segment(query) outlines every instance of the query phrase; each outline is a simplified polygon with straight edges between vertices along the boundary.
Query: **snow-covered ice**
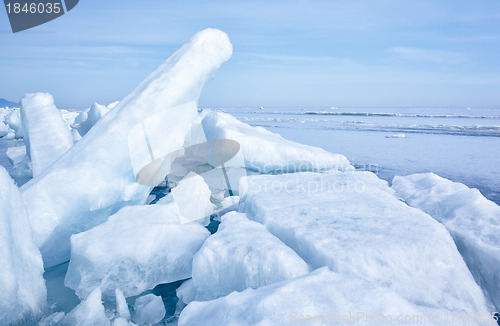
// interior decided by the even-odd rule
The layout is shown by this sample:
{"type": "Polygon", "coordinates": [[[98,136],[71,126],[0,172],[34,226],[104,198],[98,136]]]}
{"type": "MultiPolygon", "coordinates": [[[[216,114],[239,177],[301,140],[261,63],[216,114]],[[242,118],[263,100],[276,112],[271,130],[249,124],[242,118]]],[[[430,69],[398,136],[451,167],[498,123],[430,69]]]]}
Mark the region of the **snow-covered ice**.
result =
{"type": "Polygon", "coordinates": [[[252,127],[244,123],[239,121],[234,117],[225,113],[208,110],[202,111],[203,123],[203,127],[208,139],[231,139],[236,141],[240,144],[243,154],[246,167],[263,173],[305,171],[332,169],[344,170],[353,169],[349,162],[344,156],[327,152],[322,149],[290,141],[261,127],[252,127]]]}
{"type": "Polygon", "coordinates": [[[334,111],[322,108],[272,108],[263,112],[255,109],[229,108],[224,110],[240,120],[253,126],[260,126],[277,133],[290,140],[322,148],[328,151],[345,155],[354,166],[374,171],[382,178],[389,181],[396,175],[405,175],[427,171],[431,171],[447,178],[479,189],[485,197],[500,204],[500,178],[498,172],[500,157],[492,148],[500,148],[500,114],[499,107],[453,108],[406,107],[392,108],[342,108],[334,111]],[[384,136],[403,133],[408,137],[404,139],[391,139],[384,136]]]}
{"type": "Polygon", "coordinates": [[[238,196],[230,196],[223,198],[219,203],[219,208],[213,213],[213,217],[215,220],[220,222],[222,216],[229,212],[238,210],[240,197],[238,196]]]}
{"type": "Polygon", "coordinates": [[[394,134],[386,136],[386,138],[406,138],[406,135],[402,133],[398,134],[394,134]]]}
{"type": "Polygon", "coordinates": [[[5,121],[6,117],[14,110],[8,108],[4,108],[0,107],[0,138],[7,136],[7,135],[13,131],[5,121]]]}
{"type": "Polygon", "coordinates": [[[135,326],[136,324],[124,318],[120,317],[114,319],[112,325],[113,326],[135,326]]]}
{"type": "Polygon", "coordinates": [[[223,216],[217,232],[206,240],[202,247],[195,255],[193,261],[193,274],[192,279],[196,289],[196,300],[201,301],[211,300],[228,294],[234,291],[241,291],[249,287],[256,288],[299,276],[305,274],[309,271],[308,265],[290,248],[284,244],[277,238],[268,232],[264,226],[253,221],[249,221],[244,214],[232,212],[223,216]]]}
{"type": "Polygon", "coordinates": [[[0,167],[0,290],[0,323],[52,325],[129,325],[160,322],[187,325],[289,325],[323,322],[351,322],[353,318],[361,324],[389,324],[389,316],[394,324],[409,324],[396,318],[409,316],[414,324],[447,324],[443,313],[475,313],[471,326],[488,324],[484,314],[500,304],[499,207],[481,196],[480,192],[430,174],[395,178],[393,188],[372,173],[356,171],[344,154],[356,165],[378,162],[385,168],[411,173],[413,160],[420,170],[449,171],[458,176],[466,166],[470,177],[468,185],[482,184],[496,196],[496,154],[478,155],[499,142],[498,112],[493,110],[473,110],[463,115],[453,111],[451,115],[424,109],[396,109],[392,112],[312,109],[223,109],[236,115],[206,110],[198,113],[197,102],[203,86],[232,54],[232,46],[223,32],[211,28],[198,33],[122,101],[105,106],[95,103],[86,111],[57,110],[49,93],[26,94],[21,108],[0,109],[0,161],[19,185],[32,177],[31,164],[35,177],[20,190],[0,167]],[[448,161],[462,156],[440,149],[458,147],[453,135],[461,135],[460,151],[468,152],[471,158],[449,166],[448,161]],[[241,177],[251,174],[303,171],[325,173],[290,173],[285,175],[241,177]],[[434,140],[444,139],[448,140],[431,150],[434,140]],[[21,141],[12,138],[24,138],[27,147],[18,146],[21,141]],[[172,319],[175,294],[179,299],[172,319]],[[439,314],[439,322],[428,319],[439,314]],[[127,301],[135,306],[130,312],[127,301]]]}
{"type": "Polygon", "coordinates": [[[476,281],[499,310],[500,308],[500,206],[485,198],[477,189],[471,189],[460,183],[453,182],[432,173],[407,175],[394,177],[392,187],[400,198],[410,205],[420,209],[427,213],[443,224],[449,231],[476,281]]]}
{"type": "Polygon", "coordinates": [[[196,115],[196,103],[204,84],[213,77],[216,71],[232,55],[232,46],[226,34],[216,29],[207,29],[198,33],[154,72],[129,95],[107,114],[79,141],[41,175],[22,186],[23,197],[27,206],[34,233],[35,242],[40,247],[46,266],[52,266],[68,260],[70,252],[69,239],[71,235],[88,229],[101,223],[110,215],[124,206],[144,204],[153,187],[137,183],[132,163],[142,158],[146,163],[150,156],[146,142],[134,153],[129,152],[129,132],[148,118],[164,117],[156,122],[161,128],[147,130],[149,142],[169,146],[168,150],[174,151],[182,147],[185,136],[190,130],[190,124],[196,115]],[[165,130],[165,124],[172,125],[177,128],[165,130]],[[152,130],[159,130],[160,134],[154,134],[152,130]],[[161,114],[167,111],[169,115],[161,114]]]}
{"type": "Polygon", "coordinates": [[[11,129],[0,120],[0,138],[4,137],[8,135],[11,133],[11,129]]]}
{"type": "Polygon", "coordinates": [[[71,126],[79,132],[82,137],[100,120],[103,116],[111,110],[111,107],[99,104],[94,102],[91,107],[87,110],[79,113],[74,120],[74,122],[71,126]]]}
{"type": "Polygon", "coordinates": [[[105,309],[102,303],[101,295],[101,291],[99,287],[96,287],[90,295],[62,319],[60,323],[61,325],[74,326],[109,326],[110,322],[105,313],[105,309]]]}
{"type": "Polygon", "coordinates": [[[10,148],[6,151],[6,155],[9,161],[13,166],[9,173],[19,187],[27,182],[32,179],[31,161],[26,154],[26,146],[15,146],[10,148]]]}
{"type": "Polygon", "coordinates": [[[185,178],[181,180],[177,186],[172,189],[170,195],[178,209],[181,218],[181,222],[185,223],[202,219],[206,217],[208,220],[204,224],[208,225],[210,216],[216,206],[210,201],[211,191],[201,176],[196,174],[197,173],[190,172],[185,178]]]}
{"type": "Polygon", "coordinates": [[[348,172],[333,172],[325,174],[309,173],[298,173],[290,175],[264,176],[249,176],[240,187],[244,191],[239,210],[247,213],[249,217],[264,224],[268,230],[297,252],[313,268],[327,266],[336,272],[366,279],[387,287],[409,302],[442,310],[475,312],[488,311],[487,301],[466,266],[446,228],[422,211],[410,207],[396,198],[386,182],[369,172],[352,171],[348,172]]]}
{"type": "Polygon", "coordinates": [[[62,119],[60,111],[55,107],[52,95],[45,93],[31,93],[26,95],[20,100],[21,108],[21,119],[24,132],[23,138],[26,146],[26,152],[32,163],[33,176],[38,176],[73,145],[73,138],[62,119]]]}
{"type": "Polygon", "coordinates": [[[123,208],[104,223],[87,231],[71,236],[71,259],[65,281],[65,285],[75,290],[77,295],[81,298],[85,298],[95,287],[100,286],[105,297],[112,299],[115,295],[115,289],[120,289],[126,297],[137,295],[162,283],[168,283],[191,277],[193,256],[199,249],[210,234],[204,227],[197,223],[180,224],[180,218],[175,204],[165,205],[131,206],[123,208]]]}
{"type": "Polygon", "coordinates": [[[26,146],[18,144],[20,146],[12,146],[8,148],[5,153],[8,160],[12,168],[9,172],[10,175],[14,180],[19,187],[28,181],[33,177],[31,169],[31,162],[29,158],[26,153],[26,146]]]}
{"type": "Polygon", "coordinates": [[[15,133],[15,138],[22,138],[24,134],[24,131],[22,125],[20,113],[20,109],[18,108],[11,111],[4,117],[4,121],[6,125],[10,127],[15,133]]]}
{"type": "MultiPolygon", "coordinates": [[[[182,312],[179,318],[178,326],[205,325],[216,325],[220,326],[229,325],[277,325],[322,324],[399,325],[449,325],[444,317],[448,310],[439,310],[437,306],[428,306],[406,300],[386,286],[359,277],[333,272],[324,267],[300,277],[256,289],[248,289],[242,292],[235,292],[215,300],[202,302],[196,301],[190,303],[182,312]],[[438,312],[441,317],[438,322],[429,322],[429,316],[435,316],[438,312]]],[[[496,325],[493,321],[485,317],[483,322],[472,321],[467,325],[496,325]]],[[[427,284],[418,284],[423,287],[427,284]]]]}
{"type": "Polygon", "coordinates": [[[239,205],[240,196],[230,196],[225,198],[220,202],[221,207],[221,211],[222,210],[228,209],[232,207],[236,207],[236,209],[239,205]]]}
{"type": "Polygon", "coordinates": [[[26,147],[24,146],[15,146],[13,147],[9,147],[6,152],[7,158],[8,156],[9,162],[13,165],[11,166],[15,166],[19,164],[24,161],[28,161],[29,159],[27,156],[26,151],[26,147]]]}
{"type": "Polygon", "coordinates": [[[43,274],[43,267],[42,258],[38,249],[34,244],[31,235],[31,228],[25,207],[18,189],[4,168],[0,165],[0,259],[1,263],[0,274],[0,324],[5,325],[18,323],[21,319],[28,320],[41,314],[46,305],[47,294],[43,274]]]}
{"type": "Polygon", "coordinates": [[[76,118],[80,113],[79,111],[62,109],[59,109],[62,118],[68,130],[72,131],[73,129],[71,126],[76,118]]]}
{"type": "Polygon", "coordinates": [[[162,320],[166,312],[164,304],[161,297],[157,296],[153,294],[147,294],[136,299],[134,306],[135,313],[133,317],[133,321],[139,325],[148,324],[153,324],[157,323],[162,320]]]}

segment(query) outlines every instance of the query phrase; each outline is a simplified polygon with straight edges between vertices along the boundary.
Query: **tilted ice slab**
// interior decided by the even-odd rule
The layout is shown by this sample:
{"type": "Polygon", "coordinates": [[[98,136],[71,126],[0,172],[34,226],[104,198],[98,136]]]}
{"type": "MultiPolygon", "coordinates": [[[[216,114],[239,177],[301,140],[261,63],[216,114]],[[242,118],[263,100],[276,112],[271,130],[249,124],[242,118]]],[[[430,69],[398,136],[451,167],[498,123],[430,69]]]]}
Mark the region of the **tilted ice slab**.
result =
{"type": "Polygon", "coordinates": [[[71,258],[65,280],[65,286],[74,289],[79,298],[85,298],[97,285],[101,288],[104,296],[111,299],[115,294],[115,289],[120,289],[126,297],[137,295],[162,283],[168,283],[191,277],[193,256],[200,248],[210,232],[198,223],[181,224],[181,219],[176,204],[172,203],[165,205],[153,205],[124,207],[117,213],[113,215],[104,223],[87,231],[71,236],[71,258]]]}
{"type": "Polygon", "coordinates": [[[207,139],[231,139],[239,142],[245,161],[246,167],[263,173],[278,172],[312,171],[329,169],[348,170],[353,168],[349,162],[343,155],[330,153],[322,149],[294,142],[286,139],[261,127],[253,127],[237,120],[236,118],[228,114],[209,110],[204,110],[201,114],[203,118],[203,127],[206,133],[207,139]]]}
{"type": "Polygon", "coordinates": [[[55,107],[52,95],[45,93],[31,93],[25,95],[20,102],[21,106],[20,113],[23,129],[26,152],[32,163],[32,171],[34,177],[38,176],[73,145],[73,139],[71,133],[66,126],[58,109],[55,107]]]}
{"type": "MultiPolygon", "coordinates": [[[[435,307],[422,306],[404,299],[389,288],[382,285],[349,275],[335,273],[324,267],[313,272],[297,278],[284,281],[256,289],[248,289],[242,292],[235,292],[215,300],[202,302],[196,301],[190,303],[182,312],[179,318],[178,326],[203,325],[236,325],[240,326],[249,325],[320,325],[324,324],[347,325],[351,324],[368,325],[448,325],[452,323],[445,321],[446,314],[439,314],[435,307]]],[[[483,322],[472,321],[466,325],[496,325],[485,317],[483,322]]],[[[426,287],[425,283],[419,285],[426,287]]]]}
{"type": "Polygon", "coordinates": [[[491,298],[496,307],[500,310],[500,206],[487,199],[476,189],[471,189],[460,183],[456,183],[431,173],[415,174],[404,177],[396,176],[393,180],[393,188],[398,196],[411,206],[419,208],[433,217],[448,229],[464,259],[478,284],[482,287],[486,295],[491,298]]]}
{"type": "Polygon", "coordinates": [[[0,271],[0,325],[14,324],[21,320],[26,320],[40,314],[46,305],[46,289],[43,277],[43,262],[38,248],[34,245],[31,235],[31,228],[27,214],[18,189],[4,168],[0,166],[0,260],[1,264],[0,271]]]}
{"type": "Polygon", "coordinates": [[[193,274],[192,278],[196,291],[196,300],[211,300],[228,294],[234,291],[241,291],[249,287],[256,288],[299,276],[307,273],[309,269],[307,265],[296,253],[267,231],[263,225],[248,220],[244,214],[232,212],[222,216],[222,221],[217,232],[209,237],[194,257],[193,264],[193,274]]]}
{"type": "Polygon", "coordinates": [[[324,174],[306,173],[272,176],[250,176],[240,188],[245,192],[240,204],[240,211],[246,212],[251,218],[264,224],[268,230],[297,252],[302,258],[314,268],[325,266],[336,272],[361,278],[388,288],[406,300],[419,306],[445,311],[488,312],[486,299],[467,268],[446,228],[426,214],[399,201],[385,182],[370,172],[351,171],[324,174]]]}
{"type": "Polygon", "coordinates": [[[28,209],[36,243],[40,247],[46,266],[52,266],[68,260],[70,253],[69,235],[86,230],[101,223],[110,215],[124,206],[142,204],[146,201],[152,186],[138,184],[132,162],[151,163],[150,153],[144,141],[144,133],[130,138],[130,131],[149,118],[152,126],[146,132],[154,151],[158,148],[162,149],[155,157],[180,149],[183,145],[185,136],[190,130],[192,121],[197,117],[196,104],[203,86],[215,73],[218,68],[231,57],[232,47],[226,34],[216,29],[207,29],[195,35],[190,41],[174,54],[111,111],[107,114],[76,144],[40,176],[32,180],[22,187],[23,197],[28,209]],[[136,151],[130,153],[129,148],[136,151]]]}

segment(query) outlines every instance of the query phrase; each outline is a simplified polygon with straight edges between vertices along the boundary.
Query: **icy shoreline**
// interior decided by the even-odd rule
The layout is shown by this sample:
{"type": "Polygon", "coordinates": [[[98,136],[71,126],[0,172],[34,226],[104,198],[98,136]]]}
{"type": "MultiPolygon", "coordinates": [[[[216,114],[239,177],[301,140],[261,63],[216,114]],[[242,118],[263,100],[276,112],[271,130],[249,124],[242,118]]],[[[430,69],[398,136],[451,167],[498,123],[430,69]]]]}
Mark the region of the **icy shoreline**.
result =
{"type": "MultiPolygon", "coordinates": [[[[449,325],[444,316],[467,315],[466,325],[495,325],[493,312],[500,301],[497,276],[500,269],[499,206],[483,197],[478,191],[432,175],[395,178],[393,187],[372,172],[356,170],[344,155],[289,140],[263,128],[250,126],[225,113],[197,109],[197,100],[204,85],[233,53],[227,34],[212,28],[198,33],[117,105],[94,105],[82,114],[61,115],[49,94],[27,94],[21,101],[20,111],[8,111],[9,122],[2,129],[7,138],[24,138],[24,145],[5,150],[13,179],[34,177],[19,189],[4,168],[0,166],[0,256],[6,264],[1,271],[0,322],[9,324],[70,325],[142,325],[146,324],[211,325],[293,325],[334,311],[344,316],[355,314],[357,323],[369,324],[376,320],[403,325],[411,315],[418,324],[449,325]]],[[[383,139],[393,142],[408,140],[399,135],[383,139]]],[[[4,145],[19,145],[18,141],[7,141],[4,145]]]]}

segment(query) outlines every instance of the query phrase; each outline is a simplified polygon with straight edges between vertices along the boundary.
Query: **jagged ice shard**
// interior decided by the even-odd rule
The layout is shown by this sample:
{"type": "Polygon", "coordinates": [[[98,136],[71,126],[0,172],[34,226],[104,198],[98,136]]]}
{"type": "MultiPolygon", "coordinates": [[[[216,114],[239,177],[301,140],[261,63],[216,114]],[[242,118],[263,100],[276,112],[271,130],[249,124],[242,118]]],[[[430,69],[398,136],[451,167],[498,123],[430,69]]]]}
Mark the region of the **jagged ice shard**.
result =
{"type": "MultiPolygon", "coordinates": [[[[174,129],[159,128],[160,134],[148,130],[148,137],[151,142],[160,140],[169,147],[161,149],[173,151],[182,148],[186,134],[190,133],[191,123],[197,115],[196,104],[204,84],[211,79],[218,68],[229,59],[232,53],[232,46],[226,34],[216,29],[206,29],[196,34],[191,40],[175,53],[111,111],[107,114],[77,143],[58,160],[40,175],[22,187],[22,194],[28,210],[36,244],[40,247],[46,266],[52,266],[68,260],[70,253],[70,236],[88,229],[103,222],[107,217],[124,206],[144,204],[152,187],[137,183],[132,162],[137,153],[130,153],[129,144],[129,131],[148,118],[157,115],[163,116],[174,129]],[[173,108],[178,108],[168,116],[161,113],[173,108]]],[[[150,155],[147,151],[143,155],[150,155]]]]}
{"type": "Polygon", "coordinates": [[[22,320],[26,321],[41,314],[46,304],[47,294],[43,274],[43,265],[40,253],[33,243],[31,236],[31,229],[25,209],[18,189],[4,168],[0,165],[0,260],[1,264],[0,271],[0,325],[16,324],[22,320]]]}
{"type": "Polygon", "coordinates": [[[52,95],[45,93],[28,93],[21,100],[20,116],[24,133],[24,140],[26,147],[26,153],[31,160],[33,175],[35,177],[39,175],[70,148],[73,144],[73,139],[71,133],[66,126],[62,118],[61,113],[56,107],[52,95]]]}

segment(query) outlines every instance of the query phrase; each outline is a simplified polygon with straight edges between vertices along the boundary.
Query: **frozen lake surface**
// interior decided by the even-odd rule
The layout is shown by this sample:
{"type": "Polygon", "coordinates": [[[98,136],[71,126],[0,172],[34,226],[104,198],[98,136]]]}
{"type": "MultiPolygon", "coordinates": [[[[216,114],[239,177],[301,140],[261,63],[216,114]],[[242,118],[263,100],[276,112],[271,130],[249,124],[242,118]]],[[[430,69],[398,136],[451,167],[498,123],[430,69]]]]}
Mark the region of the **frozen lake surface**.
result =
{"type": "MultiPolygon", "coordinates": [[[[433,172],[446,178],[477,188],[489,199],[500,205],[500,108],[343,108],[339,109],[281,108],[250,109],[246,108],[226,108],[217,110],[229,113],[241,121],[254,126],[261,126],[288,139],[313,146],[321,147],[329,152],[343,154],[358,168],[376,172],[381,178],[391,181],[394,176],[425,172],[433,172]]],[[[23,145],[22,140],[15,141],[0,139],[0,162],[9,172],[12,168],[5,154],[7,147],[23,145]]]]}
{"type": "Polygon", "coordinates": [[[500,108],[351,108],[345,109],[273,108],[255,109],[233,108],[219,110],[232,114],[240,120],[253,126],[262,126],[291,140],[322,148],[328,151],[345,155],[357,168],[374,171],[382,178],[390,181],[396,175],[404,175],[423,172],[433,172],[444,177],[479,189],[488,198],[500,204],[500,108]]]}

